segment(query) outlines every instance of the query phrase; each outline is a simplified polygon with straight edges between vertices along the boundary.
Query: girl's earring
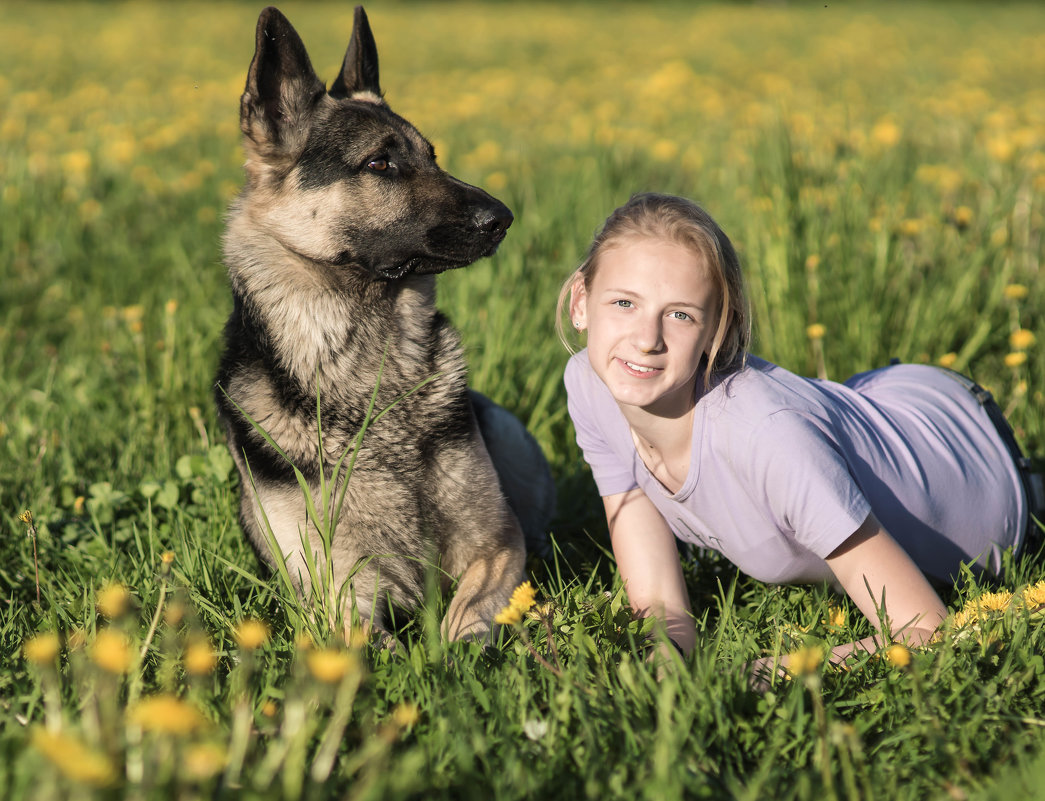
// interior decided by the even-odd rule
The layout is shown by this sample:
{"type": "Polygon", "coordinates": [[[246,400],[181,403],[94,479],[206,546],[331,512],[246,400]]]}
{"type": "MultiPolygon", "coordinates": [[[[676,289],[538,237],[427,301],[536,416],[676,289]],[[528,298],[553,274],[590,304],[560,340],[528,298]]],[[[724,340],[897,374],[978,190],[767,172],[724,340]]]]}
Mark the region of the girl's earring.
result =
{"type": "Polygon", "coordinates": [[[581,324],[580,321],[575,320],[574,323],[575,328],[579,329],[581,324]]]}

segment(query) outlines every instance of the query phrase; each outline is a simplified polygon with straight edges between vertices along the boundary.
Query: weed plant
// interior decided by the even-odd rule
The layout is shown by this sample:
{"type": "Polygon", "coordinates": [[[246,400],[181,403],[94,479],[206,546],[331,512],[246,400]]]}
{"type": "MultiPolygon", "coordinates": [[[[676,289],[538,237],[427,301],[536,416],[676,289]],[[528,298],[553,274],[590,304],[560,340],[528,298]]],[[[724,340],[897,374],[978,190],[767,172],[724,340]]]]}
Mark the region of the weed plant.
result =
{"type": "MultiPolygon", "coordinates": [[[[389,3],[368,9],[382,55],[382,81],[391,105],[432,137],[444,167],[504,199],[517,220],[496,257],[439,279],[440,303],[464,334],[473,385],[519,414],[546,451],[560,489],[552,558],[529,563],[534,599],[523,597],[492,649],[442,642],[437,627],[447,601],[433,592],[417,615],[396,620],[397,651],[326,631],[247,546],[236,519],[239,485],[210,401],[221,332],[230,304],[219,248],[223,210],[242,182],[237,112],[259,7],[243,3],[89,4],[6,2],[0,37],[0,435],[0,795],[11,799],[656,798],[890,799],[1045,798],[1044,564],[1038,554],[1012,560],[994,585],[963,575],[943,596],[954,612],[939,642],[913,652],[894,647],[840,670],[821,663],[822,647],[870,633],[855,609],[822,587],[771,587],[746,579],[718,557],[692,552],[683,559],[699,635],[694,657],[658,667],[644,659],[650,628],[631,617],[608,553],[601,507],[567,421],[561,375],[567,356],[553,334],[554,297],[605,215],[636,190],[676,191],[704,203],[739,245],[755,307],[757,353],[800,373],[840,379],[894,359],[952,365],[993,390],[1029,452],[1044,454],[1042,266],[1045,201],[1045,12],[1035,4],[742,5],[389,3]],[[743,666],[758,655],[803,652],[805,668],[761,696],[748,691],[743,666]]],[[[328,81],[338,67],[351,26],[351,5],[300,2],[284,7],[328,81]]]]}

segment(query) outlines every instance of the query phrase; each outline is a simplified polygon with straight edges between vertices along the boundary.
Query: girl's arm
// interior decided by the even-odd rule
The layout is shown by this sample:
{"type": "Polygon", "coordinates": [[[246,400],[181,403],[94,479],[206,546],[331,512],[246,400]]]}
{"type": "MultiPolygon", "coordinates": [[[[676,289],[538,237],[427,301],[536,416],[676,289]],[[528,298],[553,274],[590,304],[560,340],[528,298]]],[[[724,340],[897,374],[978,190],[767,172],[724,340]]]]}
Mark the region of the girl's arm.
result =
{"type": "MultiPolygon", "coordinates": [[[[826,558],[840,585],[880,633],[862,640],[841,645],[832,649],[831,661],[839,663],[858,650],[874,652],[891,640],[917,646],[929,641],[947,614],[946,608],[924,575],[906,552],[884,529],[872,513],[849,538],[826,558]],[[880,610],[884,615],[889,629],[888,637],[881,636],[882,624],[880,610]]],[[[788,667],[788,656],[778,660],[768,657],[756,660],[751,666],[751,683],[756,690],[768,689],[774,670],[788,667]]]]}
{"type": "Polygon", "coordinates": [[[666,634],[688,654],[695,645],[695,628],[690,611],[690,605],[674,536],[658,510],[641,489],[636,488],[627,492],[603,497],[613,551],[632,609],[637,615],[654,617],[663,624],[666,634]]]}
{"type": "MultiPolygon", "coordinates": [[[[872,513],[854,534],[825,559],[842,587],[865,616],[881,631],[880,610],[884,611],[889,630],[887,639],[919,646],[929,640],[946,617],[947,610],[925,576],[902,547],[886,531],[872,513]]],[[[876,636],[832,649],[837,662],[842,660],[857,648],[873,651],[882,644],[876,636]]]]}

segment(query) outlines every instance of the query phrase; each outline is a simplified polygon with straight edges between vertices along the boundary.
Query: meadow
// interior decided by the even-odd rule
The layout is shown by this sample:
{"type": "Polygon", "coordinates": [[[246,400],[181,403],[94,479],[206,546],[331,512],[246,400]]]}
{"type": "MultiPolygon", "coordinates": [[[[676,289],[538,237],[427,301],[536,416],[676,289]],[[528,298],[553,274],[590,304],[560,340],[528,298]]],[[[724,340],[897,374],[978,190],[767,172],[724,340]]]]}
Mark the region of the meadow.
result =
{"type": "MultiPolygon", "coordinates": [[[[569,355],[554,336],[555,296],[606,214],[636,190],[674,191],[704,203],[740,247],[755,311],[755,352],[802,374],[842,378],[896,359],[953,366],[993,390],[1028,452],[1044,456],[1045,10],[1034,4],[979,4],[371,3],[387,101],[433,140],[443,167],[505,200],[517,219],[496,257],[439,278],[439,302],[464,335],[472,384],[523,418],[549,457],[560,494],[552,558],[529,560],[536,604],[489,649],[440,641],[436,624],[447,601],[433,593],[414,619],[398,621],[397,653],[319,630],[246,545],[235,517],[239,487],[211,401],[222,327],[232,305],[219,250],[224,210],[242,183],[238,109],[260,3],[3,3],[0,53],[0,796],[21,799],[629,798],[920,799],[1045,798],[1045,561],[1014,557],[996,584],[965,576],[943,595],[954,614],[934,645],[867,655],[846,671],[810,660],[806,669],[761,695],[748,690],[742,666],[761,655],[824,647],[870,633],[857,610],[822,587],[767,587],[708,554],[684,562],[699,633],[696,655],[660,675],[641,655],[648,626],[631,618],[612,563],[596,490],[573,439],[560,375],[569,355]]],[[[351,4],[291,3],[281,7],[303,36],[320,77],[332,80],[351,32],[351,4]]]]}

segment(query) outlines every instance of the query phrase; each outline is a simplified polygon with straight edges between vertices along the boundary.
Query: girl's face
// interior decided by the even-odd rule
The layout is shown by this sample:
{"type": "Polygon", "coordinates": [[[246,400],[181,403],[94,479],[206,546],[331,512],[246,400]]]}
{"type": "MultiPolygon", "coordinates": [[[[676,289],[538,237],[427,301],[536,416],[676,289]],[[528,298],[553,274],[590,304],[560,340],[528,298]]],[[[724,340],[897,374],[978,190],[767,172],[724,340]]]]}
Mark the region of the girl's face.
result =
{"type": "Polygon", "coordinates": [[[621,407],[637,407],[661,417],[678,417],[693,408],[698,368],[714,337],[718,315],[718,294],[708,276],[702,255],[670,242],[639,237],[618,243],[601,254],[591,287],[586,291],[581,278],[573,288],[570,307],[572,320],[587,332],[588,355],[593,368],[621,407]]]}

